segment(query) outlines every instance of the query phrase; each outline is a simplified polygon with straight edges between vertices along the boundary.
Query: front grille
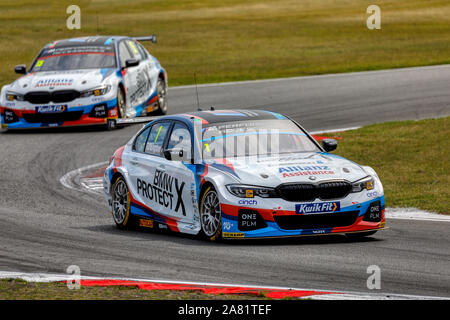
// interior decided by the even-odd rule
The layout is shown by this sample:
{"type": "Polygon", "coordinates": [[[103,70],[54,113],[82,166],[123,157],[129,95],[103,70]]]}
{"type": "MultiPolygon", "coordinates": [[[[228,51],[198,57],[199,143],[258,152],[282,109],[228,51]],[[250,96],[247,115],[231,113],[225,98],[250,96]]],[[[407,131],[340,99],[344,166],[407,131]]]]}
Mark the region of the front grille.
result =
{"type": "Polygon", "coordinates": [[[80,96],[79,92],[75,90],[58,90],[60,91],[48,92],[42,91],[30,92],[24,95],[24,100],[29,102],[33,104],[45,104],[50,102],[59,103],[68,102],[72,101],[80,96]]]}
{"type": "Polygon", "coordinates": [[[51,113],[46,113],[40,114],[42,113],[29,114],[25,113],[24,112],[23,117],[27,122],[32,123],[57,123],[67,121],[75,121],[80,119],[83,113],[83,111],[75,111],[73,112],[51,113]]]}
{"type": "Polygon", "coordinates": [[[330,228],[348,226],[352,225],[356,220],[360,211],[350,211],[348,212],[339,212],[323,214],[301,215],[274,216],[274,218],[279,227],[286,230],[305,229],[330,228]]]}
{"type": "Polygon", "coordinates": [[[347,182],[343,181],[335,181],[333,182],[326,182],[315,185],[316,184],[283,184],[279,185],[276,189],[280,197],[287,201],[297,202],[308,201],[312,201],[318,198],[324,200],[338,199],[346,197],[350,192],[352,188],[351,184],[347,182]]]}

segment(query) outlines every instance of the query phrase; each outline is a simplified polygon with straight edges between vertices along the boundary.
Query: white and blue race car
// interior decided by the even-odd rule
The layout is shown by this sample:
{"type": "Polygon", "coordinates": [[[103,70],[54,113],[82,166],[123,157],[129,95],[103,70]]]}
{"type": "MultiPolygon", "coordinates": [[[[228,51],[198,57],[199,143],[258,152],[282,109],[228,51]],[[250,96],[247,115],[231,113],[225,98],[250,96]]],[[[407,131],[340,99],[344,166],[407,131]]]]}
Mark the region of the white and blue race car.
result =
{"type": "Polygon", "coordinates": [[[26,65],[17,65],[14,72],[24,75],[9,85],[3,86],[0,95],[1,128],[10,129],[17,129],[101,124],[113,128],[124,119],[153,114],[166,114],[168,109],[167,98],[167,74],[160,64],[139,42],[148,40],[156,42],[156,37],[94,36],[54,41],[43,48],[27,70],[26,65]]]}
{"type": "Polygon", "coordinates": [[[278,113],[256,110],[212,110],[160,117],[146,125],[124,146],[118,149],[111,158],[103,176],[104,192],[116,225],[120,227],[137,226],[170,230],[194,235],[201,234],[211,241],[223,238],[255,238],[337,234],[345,234],[351,236],[368,236],[385,227],[384,209],[385,205],[383,188],[379,178],[372,168],[360,165],[331,153],[337,146],[335,139],[323,139],[321,145],[296,122],[278,113]]]}

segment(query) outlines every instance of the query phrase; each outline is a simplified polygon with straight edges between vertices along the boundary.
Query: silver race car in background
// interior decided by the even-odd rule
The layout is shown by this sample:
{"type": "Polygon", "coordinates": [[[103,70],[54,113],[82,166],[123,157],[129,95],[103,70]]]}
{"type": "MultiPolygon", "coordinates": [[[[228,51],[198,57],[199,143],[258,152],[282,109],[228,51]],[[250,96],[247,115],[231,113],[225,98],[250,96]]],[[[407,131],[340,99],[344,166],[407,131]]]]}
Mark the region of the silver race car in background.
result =
{"type": "Polygon", "coordinates": [[[103,124],[112,129],[124,119],[153,114],[166,114],[168,109],[167,98],[167,74],[160,64],[139,42],[148,40],[156,43],[156,37],[95,36],[54,41],[43,48],[27,70],[25,65],[17,65],[14,72],[24,75],[12,83],[3,87],[0,96],[0,109],[2,128],[15,129],[103,124]]]}

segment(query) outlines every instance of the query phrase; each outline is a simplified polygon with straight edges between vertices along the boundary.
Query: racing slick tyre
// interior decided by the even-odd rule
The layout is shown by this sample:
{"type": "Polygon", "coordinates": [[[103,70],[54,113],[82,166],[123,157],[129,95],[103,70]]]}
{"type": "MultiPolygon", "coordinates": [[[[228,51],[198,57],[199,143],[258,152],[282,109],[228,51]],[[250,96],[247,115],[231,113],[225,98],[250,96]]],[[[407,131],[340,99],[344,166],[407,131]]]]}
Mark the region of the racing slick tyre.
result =
{"type": "Polygon", "coordinates": [[[218,195],[216,191],[213,186],[208,186],[202,194],[201,198],[200,209],[200,215],[201,229],[203,237],[210,241],[215,241],[221,238],[222,234],[222,221],[220,203],[218,195]]]}
{"type": "Polygon", "coordinates": [[[118,228],[123,229],[129,227],[130,223],[130,194],[126,183],[123,177],[117,178],[112,187],[112,212],[113,218],[115,223],[118,228]]]}
{"type": "Polygon", "coordinates": [[[358,239],[373,235],[374,234],[378,231],[368,231],[370,232],[364,232],[350,233],[344,234],[350,239],[358,239]]]}
{"type": "Polygon", "coordinates": [[[159,115],[163,115],[167,114],[168,109],[167,92],[167,88],[166,83],[163,78],[159,77],[158,79],[157,86],[157,103],[158,108],[155,112],[155,114],[159,115]]]}
{"type": "Polygon", "coordinates": [[[125,96],[122,89],[119,87],[117,90],[117,105],[118,117],[121,118],[125,119],[126,117],[126,103],[125,96]]]}

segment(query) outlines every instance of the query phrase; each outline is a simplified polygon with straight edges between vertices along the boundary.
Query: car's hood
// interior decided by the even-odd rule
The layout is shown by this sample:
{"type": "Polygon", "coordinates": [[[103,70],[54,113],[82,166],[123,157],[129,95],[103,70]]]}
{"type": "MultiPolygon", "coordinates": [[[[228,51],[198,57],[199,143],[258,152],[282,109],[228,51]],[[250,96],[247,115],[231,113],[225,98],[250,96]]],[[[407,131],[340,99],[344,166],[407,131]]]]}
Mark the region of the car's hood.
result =
{"type": "Polygon", "coordinates": [[[278,157],[269,156],[259,157],[235,158],[223,160],[215,160],[214,163],[207,161],[215,168],[228,173],[238,179],[240,183],[244,184],[274,187],[282,183],[303,182],[314,183],[322,181],[337,179],[341,179],[353,182],[358,180],[367,176],[368,174],[362,167],[355,163],[341,157],[325,153],[295,153],[297,154],[281,155],[278,157]]]}
{"type": "Polygon", "coordinates": [[[30,73],[20,78],[10,85],[9,89],[22,94],[32,91],[70,90],[71,89],[81,91],[93,88],[100,85],[106,77],[112,73],[114,69],[87,69],[83,70],[55,71],[30,73]]]}

